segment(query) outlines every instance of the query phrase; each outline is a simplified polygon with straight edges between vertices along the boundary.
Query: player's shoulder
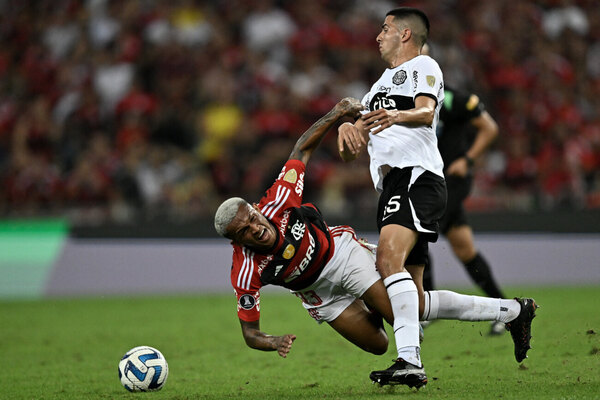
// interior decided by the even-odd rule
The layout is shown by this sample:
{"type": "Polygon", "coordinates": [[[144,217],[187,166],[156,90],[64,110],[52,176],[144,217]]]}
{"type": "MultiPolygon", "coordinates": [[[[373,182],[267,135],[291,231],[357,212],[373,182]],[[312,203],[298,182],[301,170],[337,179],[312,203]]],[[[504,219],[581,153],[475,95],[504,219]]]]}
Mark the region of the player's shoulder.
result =
{"type": "Polygon", "coordinates": [[[272,220],[280,213],[282,209],[292,205],[299,205],[301,200],[304,188],[305,164],[300,160],[292,160],[287,161],[274,183],[265,193],[258,203],[258,206],[265,217],[272,220]]]}
{"type": "Polygon", "coordinates": [[[244,264],[253,265],[257,265],[272,256],[269,254],[265,254],[257,252],[247,247],[234,244],[233,247],[233,269],[240,269],[244,264]]]}
{"type": "Polygon", "coordinates": [[[249,258],[253,258],[257,255],[252,250],[244,246],[241,246],[236,244],[232,244],[233,250],[233,260],[234,266],[244,262],[244,260],[251,259],[249,258]]]}
{"type": "Polygon", "coordinates": [[[414,66],[425,67],[427,67],[442,70],[437,62],[437,61],[428,55],[418,55],[407,62],[414,66]]]}
{"type": "Polygon", "coordinates": [[[267,256],[259,254],[244,246],[234,245],[231,273],[231,282],[234,288],[234,289],[249,290],[258,290],[260,287],[259,268],[263,262],[267,262],[267,256]]]}
{"type": "Polygon", "coordinates": [[[444,89],[446,100],[444,101],[448,102],[448,108],[457,111],[461,111],[471,112],[482,111],[484,108],[484,106],[480,99],[476,94],[469,91],[458,89],[452,87],[446,86],[444,89]]]}

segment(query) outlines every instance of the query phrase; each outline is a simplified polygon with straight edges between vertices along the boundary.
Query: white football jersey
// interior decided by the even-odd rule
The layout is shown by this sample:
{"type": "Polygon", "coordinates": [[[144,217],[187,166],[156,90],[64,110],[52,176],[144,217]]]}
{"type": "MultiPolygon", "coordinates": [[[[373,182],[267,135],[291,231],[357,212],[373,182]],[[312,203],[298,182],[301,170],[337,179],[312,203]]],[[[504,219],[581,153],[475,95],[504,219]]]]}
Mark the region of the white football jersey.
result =
{"type": "Polygon", "coordinates": [[[369,133],[368,151],[370,155],[370,171],[376,190],[381,192],[383,188],[383,177],[393,167],[403,168],[417,166],[443,177],[443,162],[437,146],[436,128],[439,118],[439,114],[444,98],[444,92],[443,75],[437,62],[428,56],[420,55],[392,69],[387,69],[364,97],[362,103],[365,108],[364,113],[383,108],[390,110],[407,110],[415,107],[415,100],[417,96],[423,95],[431,97],[437,102],[433,124],[429,126],[411,126],[399,124],[395,124],[375,135],[369,133]]]}

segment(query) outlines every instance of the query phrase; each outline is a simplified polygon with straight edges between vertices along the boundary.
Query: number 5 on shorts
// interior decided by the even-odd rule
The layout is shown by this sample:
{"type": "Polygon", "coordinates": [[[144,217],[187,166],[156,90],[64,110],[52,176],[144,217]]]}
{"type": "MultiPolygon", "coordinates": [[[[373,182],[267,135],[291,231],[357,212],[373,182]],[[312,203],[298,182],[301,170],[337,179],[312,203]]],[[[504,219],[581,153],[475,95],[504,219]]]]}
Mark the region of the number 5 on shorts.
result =
{"type": "Polygon", "coordinates": [[[401,195],[397,195],[390,198],[384,211],[384,215],[382,219],[382,221],[386,219],[392,214],[400,210],[401,205],[400,204],[401,195]]]}

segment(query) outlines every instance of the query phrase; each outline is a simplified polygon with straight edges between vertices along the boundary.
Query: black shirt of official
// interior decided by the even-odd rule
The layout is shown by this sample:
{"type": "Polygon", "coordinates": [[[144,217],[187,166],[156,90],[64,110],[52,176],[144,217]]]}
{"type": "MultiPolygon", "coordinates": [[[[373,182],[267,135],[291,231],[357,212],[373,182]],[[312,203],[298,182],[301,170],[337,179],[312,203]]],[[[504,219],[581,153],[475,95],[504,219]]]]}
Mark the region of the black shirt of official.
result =
{"type": "Polygon", "coordinates": [[[471,145],[476,133],[475,127],[471,124],[471,120],[480,116],[485,109],[484,105],[476,95],[465,92],[458,91],[450,87],[446,86],[444,90],[445,94],[443,105],[440,111],[440,119],[437,128],[438,147],[444,163],[444,168],[446,168],[455,160],[465,155],[471,145]]]}

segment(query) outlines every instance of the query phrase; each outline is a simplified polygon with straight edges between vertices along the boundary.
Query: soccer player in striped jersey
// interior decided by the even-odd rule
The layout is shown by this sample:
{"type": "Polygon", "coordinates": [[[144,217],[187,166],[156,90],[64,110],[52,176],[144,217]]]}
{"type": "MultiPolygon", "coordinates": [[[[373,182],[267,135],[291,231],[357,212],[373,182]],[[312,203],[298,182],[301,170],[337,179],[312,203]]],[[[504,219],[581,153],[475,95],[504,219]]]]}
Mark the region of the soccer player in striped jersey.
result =
{"type": "Polygon", "coordinates": [[[215,214],[215,228],[219,234],[231,240],[233,251],[231,279],[238,301],[238,314],[244,339],[249,347],[267,351],[277,351],[281,357],[286,357],[295,339],[295,335],[272,336],[260,331],[260,288],[268,284],[283,286],[299,297],[310,315],[319,323],[326,321],[344,337],[362,349],[375,354],[383,354],[387,349],[388,339],[382,324],[381,315],[391,324],[392,313],[387,295],[375,266],[373,250],[358,241],[353,229],[348,226],[328,227],[316,206],[302,203],[306,165],[313,151],[331,127],[342,117],[355,117],[362,108],[358,100],[349,98],[342,100],[326,115],[314,124],[300,137],[277,179],[259,202],[252,205],[240,198],[234,197],[223,202],[215,214]],[[371,312],[365,303],[375,312],[371,312]]]}
{"type": "MultiPolygon", "coordinates": [[[[315,205],[302,202],[306,166],[312,153],[330,128],[341,118],[353,116],[364,107],[355,99],[348,98],[342,100],[326,115],[314,124],[300,137],[277,179],[258,203],[251,204],[239,197],[230,198],[222,203],[215,214],[215,229],[221,235],[231,240],[233,251],[231,282],[237,297],[237,311],[245,341],[249,347],[266,351],[277,351],[280,356],[286,358],[296,337],[292,334],[273,336],[260,331],[260,288],[269,284],[285,287],[301,299],[304,307],[317,322],[326,322],[345,338],[365,351],[380,355],[387,350],[388,338],[382,324],[382,317],[393,326],[394,316],[386,288],[375,266],[376,247],[357,240],[354,230],[348,226],[328,226],[315,205]]],[[[455,319],[469,321],[498,320],[512,325],[529,344],[529,331],[534,305],[522,307],[520,301],[469,296],[447,291],[431,291],[423,319],[455,319]]],[[[380,383],[401,383],[419,387],[418,382],[403,379],[384,379],[380,383]]],[[[524,348],[515,342],[515,356],[519,359],[524,348]]]]}

